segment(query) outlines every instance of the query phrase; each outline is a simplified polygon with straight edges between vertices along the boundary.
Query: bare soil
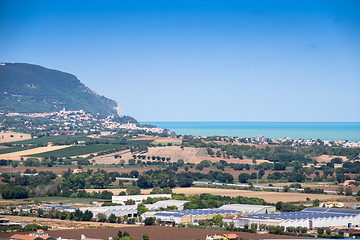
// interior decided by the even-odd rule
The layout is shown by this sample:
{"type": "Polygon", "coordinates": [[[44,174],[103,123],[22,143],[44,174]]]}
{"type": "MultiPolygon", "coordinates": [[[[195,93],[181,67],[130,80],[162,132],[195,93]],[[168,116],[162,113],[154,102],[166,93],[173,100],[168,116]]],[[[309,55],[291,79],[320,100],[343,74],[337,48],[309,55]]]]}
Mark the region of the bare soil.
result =
{"type": "Polygon", "coordinates": [[[30,134],[14,132],[0,132],[0,143],[14,142],[17,141],[26,140],[31,139],[31,135],[30,134]]]}
{"type": "Polygon", "coordinates": [[[3,154],[0,155],[0,159],[7,159],[11,160],[20,161],[22,157],[36,154],[41,153],[52,151],[65,148],[70,147],[69,145],[64,145],[62,146],[52,146],[42,147],[15,152],[3,154]]]}
{"type": "MultiPolygon", "coordinates": [[[[203,149],[198,149],[190,147],[183,150],[178,146],[168,146],[164,147],[155,147],[149,148],[148,152],[144,153],[136,153],[136,155],[154,156],[158,156],[167,158],[171,158],[170,162],[175,162],[179,160],[179,159],[183,159],[187,163],[191,163],[195,155],[204,155],[201,150],[203,149]]],[[[133,158],[134,153],[132,153],[128,150],[116,153],[97,157],[94,157],[95,162],[101,164],[106,164],[119,163],[122,158],[126,162],[133,158]],[[123,157],[120,159],[120,158],[115,159],[114,154],[119,154],[123,157]]],[[[206,149],[205,153],[206,155],[206,149]]],[[[144,160],[147,161],[147,159],[144,160]]]]}
{"type": "MultiPolygon", "coordinates": [[[[64,220],[56,219],[42,218],[34,217],[14,216],[4,215],[0,215],[0,217],[4,217],[8,219],[12,222],[20,222],[35,223],[41,225],[47,225],[52,227],[52,229],[76,228],[102,227],[106,226],[109,227],[119,227],[119,224],[114,223],[104,223],[96,222],[76,221],[64,220]]],[[[122,226],[130,226],[128,225],[120,224],[122,226]]]]}
{"type": "MultiPolygon", "coordinates": [[[[187,196],[193,195],[197,194],[208,193],[215,195],[229,196],[234,197],[240,196],[247,197],[254,197],[261,198],[270,203],[276,203],[279,201],[287,202],[291,202],[306,201],[307,198],[312,199],[310,200],[318,199],[322,201],[333,200],[354,202],[356,201],[354,197],[350,196],[340,195],[314,194],[297,193],[291,192],[290,193],[284,192],[278,192],[256,191],[246,190],[224,189],[215,188],[197,187],[192,187],[188,188],[174,188],[173,192],[178,194],[183,193],[187,196]]],[[[126,191],[126,189],[86,189],[86,191],[90,192],[94,191],[99,192],[106,190],[111,192],[115,195],[118,195],[122,191],[126,191]]],[[[149,194],[152,189],[142,189],[140,194],[149,194]]]]}
{"type": "MultiPolygon", "coordinates": [[[[175,193],[183,193],[187,196],[192,195],[204,193],[209,193],[215,195],[229,196],[234,197],[238,196],[249,197],[255,197],[262,198],[266,201],[270,203],[275,203],[279,201],[287,202],[291,202],[306,201],[306,198],[310,198],[311,200],[318,199],[322,201],[327,200],[333,200],[333,195],[319,194],[290,193],[280,192],[253,191],[249,190],[220,189],[214,188],[191,187],[189,188],[174,188],[173,191],[175,193]]],[[[335,194],[334,199],[345,200],[343,199],[350,200],[354,200],[354,197],[350,196],[336,195],[335,194]]]]}
{"type": "MultiPolygon", "coordinates": [[[[212,157],[208,155],[206,149],[202,148],[187,147],[183,149],[180,148],[180,146],[165,146],[163,147],[155,147],[149,148],[148,152],[144,153],[136,153],[136,155],[154,156],[158,156],[167,158],[171,158],[170,162],[175,162],[180,159],[183,159],[185,163],[192,163],[197,164],[204,160],[208,160],[212,162],[218,162],[223,159],[229,163],[254,164],[253,160],[245,157],[242,159],[234,158],[212,157]]],[[[122,158],[123,160],[127,161],[133,158],[134,153],[132,153],[128,150],[124,150],[119,152],[101,156],[97,156],[93,158],[97,164],[118,164],[122,158]],[[118,155],[116,154],[121,155],[121,158],[115,158],[114,155],[118,155]]],[[[267,160],[256,160],[256,163],[259,164],[263,162],[270,162],[267,160]]],[[[147,161],[147,157],[146,159],[141,161],[147,161]]]]}
{"type": "Polygon", "coordinates": [[[322,155],[320,156],[315,158],[315,160],[316,160],[320,163],[326,163],[330,162],[333,158],[339,157],[337,158],[341,158],[344,160],[342,161],[347,161],[347,157],[345,156],[328,155],[322,155]]]}

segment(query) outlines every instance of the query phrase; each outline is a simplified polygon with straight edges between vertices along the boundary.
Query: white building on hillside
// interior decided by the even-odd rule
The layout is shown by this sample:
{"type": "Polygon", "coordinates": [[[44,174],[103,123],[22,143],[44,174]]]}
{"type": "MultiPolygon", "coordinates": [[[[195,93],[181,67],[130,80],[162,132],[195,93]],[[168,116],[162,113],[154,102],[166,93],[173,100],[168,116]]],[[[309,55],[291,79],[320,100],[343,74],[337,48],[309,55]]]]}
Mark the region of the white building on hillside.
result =
{"type": "Polygon", "coordinates": [[[197,209],[183,210],[171,211],[151,212],[147,212],[142,215],[142,218],[145,219],[149,217],[154,217],[163,221],[167,222],[171,222],[187,224],[191,223],[192,224],[196,224],[200,220],[207,219],[211,219],[215,215],[221,215],[225,217],[229,215],[244,214],[250,214],[259,213],[272,212],[276,210],[274,206],[253,205],[241,204],[231,204],[225,205],[219,208],[205,209],[197,209]]]}
{"type": "MultiPolygon", "coordinates": [[[[136,217],[138,216],[137,207],[136,205],[128,205],[124,206],[115,206],[93,207],[84,207],[79,209],[84,212],[87,210],[92,212],[96,219],[99,213],[105,214],[108,218],[111,214],[113,214],[117,217],[121,217],[125,215],[129,217],[136,217]]],[[[173,200],[162,200],[164,201],[159,201],[153,204],[145,204],[145,207],[149,209],[150,211],[154,211],[160,208],[165,208],[169,206],[175,206],[179,209],[177,210],[182,210],[184,205],[184,204],[189,201],[173,200]]]]}
{"type": "Polygon", "coordinates": [[[150,194],[146,195],[132,195],[116,196],[112,196],[112,203],[116,203],[125,205],[125,202],[129,200],[134,200],[136,205],[142,202],[142,200],[149,198],[147,197],[153,198],[157,198],[161,197],[163,198],[167,198],[171,199],[171,194],[150,194]]]}
{"type": "Polygon", "coordinates": [[[249,224],[253,223],[271,225],[289,227],[306,227],[312,229],[322,227],[344,227],[349,228],[360,225],[360,211],[358,210],[326,208],[307,208],[302,211],[298,212],[290,212],[267,214],[256,214],[241,216],[241,215],[228,219],[222,220],[227,223],[233,222],[235,227],[244,227],[245,224],[249,224]]]}

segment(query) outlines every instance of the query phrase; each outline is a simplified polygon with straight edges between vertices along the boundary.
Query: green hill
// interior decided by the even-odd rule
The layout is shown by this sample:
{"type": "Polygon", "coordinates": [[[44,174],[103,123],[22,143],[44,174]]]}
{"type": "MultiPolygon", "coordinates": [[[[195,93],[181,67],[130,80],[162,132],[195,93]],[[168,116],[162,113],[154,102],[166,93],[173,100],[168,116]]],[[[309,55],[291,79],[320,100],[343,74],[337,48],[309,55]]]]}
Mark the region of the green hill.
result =
{"type": "Polygon", "coordinates": [[[95,92],[83,84],[74,75],[55,70],[49,69],[36,65],[21,63],[7,63],[4,65],[0,65],[0,111],[5,112],[34,113],[50,112],[62,110],[64,108],[67,110],[82,110],[94,114],[98,113],[105,116],[112,115],[121,115],[120,110],[116,102],[101,95],[95,92]]]}

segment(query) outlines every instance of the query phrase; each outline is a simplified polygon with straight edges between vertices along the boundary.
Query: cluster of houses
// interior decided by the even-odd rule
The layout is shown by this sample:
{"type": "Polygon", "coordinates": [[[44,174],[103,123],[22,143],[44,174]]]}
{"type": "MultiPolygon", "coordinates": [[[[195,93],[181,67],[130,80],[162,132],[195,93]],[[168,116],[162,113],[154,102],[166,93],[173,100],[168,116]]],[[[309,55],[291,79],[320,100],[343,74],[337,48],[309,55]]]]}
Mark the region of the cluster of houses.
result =
{"type": "Polygon", "coordinates": [[[331,147],[332,146],[335,144],[335,145],[345,147],[360,147],[360,142],[356,141],[353,142],[349,141],[334,141],[324,140],[306,139],[299,139],[283,138],[285,139],[273,140],[273,142],[281,143],[282,142],[288,141],[292,142],[291,146],[310,146],[323,144],[323,145],[331,147]]]}
{"type": "Polygon", "coordinates": [[[348,141],[346,142],[345,142],[342,144],[344,148],[345,147],[360,147],[360,142],[356,141],[354,142],[348,141]]]}
{"type": "Polygon", "coordinates": [[[152,127],[154,128],[144,127],[139,127],[135,125],[137,124],[132,123],[128,123],[126,124],[121,124],[117,126],[117,128],[131,130],[141,130],[147,132],[159,133],[163,133],[169,130],[166,130],[162,128],[152,127]]]}
{"type": "Polygon", "coordinates": [[[40,209],[41,209],[45,212],[55,209],[60,211],[75,212],[76,210],[77,209],[69,205],[49,204],[37,203],[39,204],[25,204],[13,206],[3,206],[0,210],[0,214],[11,214],[12,212],[23,213],[27,213],[36,212],[40,209]]]}
{"type": "Polygon", "coordinates": [[[216,235],[216,234],[211,236],[207,236],[206,239],[207,240],[238,240],[239,238],[239,236],[235,234],[231,233],[233,234],[228,234],[216,235]]]}
{"type": "Polygon", "coordinates": [[[60,240],[61,238],[59,239],[49,236],[47,232],[46,234],[43,230],[37,230],[37,232],[26,234],[16,234],[12,235],[9,239],[12,240],[60,240]]]}
{"type": "MultiPolygon", "coordinates": [[[[283,137],[285,138],[277,139],[271,139],[271,143],[276,144],[282,144],[285,142],[290,142],[292,147],[293,146],[307,146],[318,145],[322,144],[330,147],[334,144],[345,147],[360,147],[360,142],[356,141],[353,142],[349,141],[339,141],[319,140],[321,141],[314,139],[295,139],[287,137],[283,137]]],[[[248,138],[241,138],[237,137],[233,138],[229,137],[217,137],[215,141],[230,142],[234,141],[239,142],[244,142],[251,143],[263,145],[268,145],[269,143],[265,137],[263,135],[259,135],[259,136],[248,138]]],[[[205,140],[208,138],[205,136],[201,136],[199,137],[193,137],[196,139],[201,139],[205,140]]]]}
{"type": "Polygon", "coordinates": [[[25,124],[28,129],[41,130],[45,130],[49,127],[59,126],[59,128],[51,131],[52,135],[68,134],[68,135],[77,133],[90,134],[94,132],[101,132],[100,136],[101,135],[111,135],[113,130],[123,129],[134,130],[140,130],[148,132],[158,133],[162,133],[167,130],[161,128],[139,127],[132,123],[122,124],[118,122],[114,121],[114,116],[101,117],[98,115],[93,115],[82,110],[76,111],[67,111],[64,109],[58,112],[40,113],[7,113],[6,116],[13,117],[20,116],[24,116],[30,118],[48,118],[52,123],[48,124],[44,123],[36,126],[31,123],[31,121],[24,121],[25,124]],[[104,131],[106,129],[109,131],[104,131]]]}

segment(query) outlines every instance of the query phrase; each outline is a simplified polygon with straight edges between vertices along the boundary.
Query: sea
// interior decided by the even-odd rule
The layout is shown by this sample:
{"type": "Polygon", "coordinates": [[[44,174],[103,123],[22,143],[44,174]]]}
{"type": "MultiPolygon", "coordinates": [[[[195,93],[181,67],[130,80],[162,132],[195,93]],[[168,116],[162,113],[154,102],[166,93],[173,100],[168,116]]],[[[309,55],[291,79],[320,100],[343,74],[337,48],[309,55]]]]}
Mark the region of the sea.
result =
{"type": "Polygon", "coordinates": [[[181,135],[206,136],[227,136],[244,138],[245,137],[254,137],[262,135],[266,138],[277,139],[287,137],[295,139],[316,139],[336,141],[360,141],[360,122],[141,122],[145,124],[151,124],[161,128],[165,128],[181,135]]]}

